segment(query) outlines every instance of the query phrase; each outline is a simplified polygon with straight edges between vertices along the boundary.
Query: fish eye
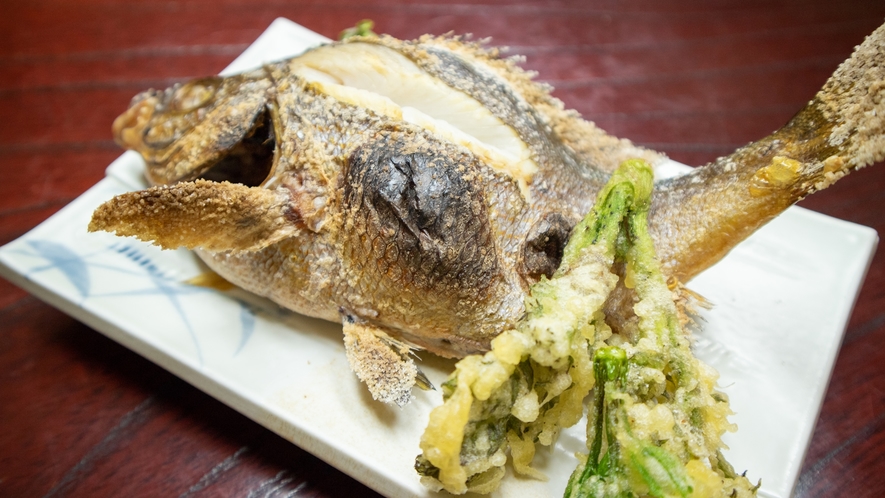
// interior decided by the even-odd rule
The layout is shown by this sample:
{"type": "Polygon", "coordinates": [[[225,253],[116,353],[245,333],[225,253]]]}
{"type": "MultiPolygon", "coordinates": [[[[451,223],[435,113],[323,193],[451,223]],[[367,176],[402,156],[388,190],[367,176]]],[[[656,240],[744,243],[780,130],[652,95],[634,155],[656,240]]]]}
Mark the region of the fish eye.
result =
{"type": "Polygon", "coordinates": [[[165,91],[165,96],[156,91],[157,96],[160,100],[157,111],[164,118],[160,120],[154,120],[145,127],[143,134],[143,143],[155,149],[161,149],[169,146],[194,126],[197,119],[193,112],[208,105],[216,94],[222,81],[220,77],[211,77],[191,81],[181,85],[176,85],[165,91]]]}
{"type": "Polygon", "coordinates": [[[204,78],[188,82],[176,88],[175,89],[167,107],[168,112],[176,114],[183,114],[191,112],[208,104],[215,95],[221,83],[221,77],[214,77],[210,78],[204,78]]]}
{"type": "Polygon", "coordinates": [[[560,265],[572,226],[565,217],[558,213],[548,213],[534,224],[529,231],[523,249],[520,270],[523,277],[531,283],[535,282],[543,276],[550,277],[560,265]]]}
{"type": "Polygon", "coordinates": [[[150,124],[144,128],[142,140],[145,145],[155,149],[161,149],[167,147],[172,144],[175,140],[179,138],[181,125],[177,120],[170,119],[162,122],[150,124]]]}
{"type": "Polygon", "coordinates": [[[176,112],[186,108],[193,110],[202,109],[194,106],[206,106],[216,90],[209,90],[211,85],[193,85],[189,84],[182,87],[178,85],[164,91],[150,90],[138,94],[131,100],[129,108],[114,120],[112,132],[116,141],[127,149],[136,150],[143,154],[149,155],[163,151],[185,135],[199,122],[204,112],[176,112]],[[183,100],[174,101],[177,93],[183,100]],[[169,108],[177,110],[170,113],[169,108]]]}

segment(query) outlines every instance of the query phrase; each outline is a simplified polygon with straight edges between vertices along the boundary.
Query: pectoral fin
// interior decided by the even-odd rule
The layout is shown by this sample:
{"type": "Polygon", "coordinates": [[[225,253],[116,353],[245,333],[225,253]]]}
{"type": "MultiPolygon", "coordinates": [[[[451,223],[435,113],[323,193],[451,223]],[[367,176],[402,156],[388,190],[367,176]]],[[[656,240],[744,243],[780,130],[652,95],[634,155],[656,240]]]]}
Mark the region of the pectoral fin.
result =
{"type": "Polygon", "coordinates": [[[360,380],[366,384],[374,399],[386,403],[394,403],[402,407],[410,401],[412,387],[417,386],[423,389],[431,389],[432,385],[422,372],[418,369],[410,355],[412,349],[407,345],[390,337],[383,331],[370,325],[355,323],[346,319],[343,326],[346,355],[352,369],[360,380]]]}
{"type": "Polygon", "coordinates": [[[149,241],[165,249],[184,247],[191,249],[198,248],[214,252],[229,251],[256,251],[295,233],[299,216],[290,206],[288,193],[224,182],[198,181],[184,182],[169,186],[160,186],[117,196],[97,208],[88,227],[89,231],[109,231],[121,236],[135,236],[142,240],[149,241]]]}

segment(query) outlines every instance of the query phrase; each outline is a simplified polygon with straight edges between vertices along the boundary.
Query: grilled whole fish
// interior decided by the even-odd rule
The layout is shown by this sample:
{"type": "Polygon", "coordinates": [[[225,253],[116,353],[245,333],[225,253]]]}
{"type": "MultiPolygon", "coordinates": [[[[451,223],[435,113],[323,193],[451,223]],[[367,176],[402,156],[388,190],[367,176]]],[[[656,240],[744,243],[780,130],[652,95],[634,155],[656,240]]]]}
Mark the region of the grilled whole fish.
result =
{"type": "MultiPolygon", "coordinates": [[[[596,194],[618,162],[636,156],[658,164],[665,157],[608,135],[567,109],[514,63],[493,49],[447,37],[402,41],[386,36],[368,36],[316,48],[300,56],[231,77],[212,77],[138,95],[112,126],[118,143],[143,155],[152,188],[119,196],[97,208],[89,228],[149,240],[164,248],[190,247],[225,279],[298,312],[343,323],[348,359],[377,399],[405,403],[419,373],[407,354],[412,346],[454,358],[489,349],[489,341],[521,317],[528,286],[556,270],[571,229],[592,206],[596,194]]],[[[842,65],[815,98],[779,131],[683,176],[657,183],[648,223],[666,274],[683,283],[717,261],[740,241],[795,202],[856,169],[885,159],[885,27],[880,28],[842,65]]],[[[630,293],[622,288],[620,301],[609,305],[629,309],[630,293]]]]}

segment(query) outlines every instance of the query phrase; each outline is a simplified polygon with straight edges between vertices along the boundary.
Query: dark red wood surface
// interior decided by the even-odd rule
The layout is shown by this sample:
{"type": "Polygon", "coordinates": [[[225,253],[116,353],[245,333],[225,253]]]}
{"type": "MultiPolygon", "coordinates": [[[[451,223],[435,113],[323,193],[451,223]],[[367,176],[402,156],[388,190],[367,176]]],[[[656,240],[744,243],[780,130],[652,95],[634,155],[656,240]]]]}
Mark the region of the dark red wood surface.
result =
{"type": "MultiPolygon", "coordinates": [[[[102,178],[105,166],[120,153],[110,138],[110,123],[138,91],[220,71],[277,17],[287,17],[329,37],[363,18],[375,19],[378,30],[406,39],[426,33],[474,33],[527,56],[525,66],[556,87],[557,96],[608,131],[665,152],[678,161],[699,165],[776,129],[804,104],[863,37],[885,21],[885,1],[767,1],[516,1],[467,0],[451,5],[436,1],[169,0],[164,2],[93,0],[3,2],[0,11],[0,245],[21,236],[102,178]]],[[[0,278],[0,496],[373,496],[367,488],[128,350],[0,278]]],[[[885,495],[885,286],[885,256],[879,248],[850,322],[795,494],[800,497],[885,495]]],[[[805,207],[885,231],[885,165],[854,173],[827,191],[803,201],[805,207]]]]}

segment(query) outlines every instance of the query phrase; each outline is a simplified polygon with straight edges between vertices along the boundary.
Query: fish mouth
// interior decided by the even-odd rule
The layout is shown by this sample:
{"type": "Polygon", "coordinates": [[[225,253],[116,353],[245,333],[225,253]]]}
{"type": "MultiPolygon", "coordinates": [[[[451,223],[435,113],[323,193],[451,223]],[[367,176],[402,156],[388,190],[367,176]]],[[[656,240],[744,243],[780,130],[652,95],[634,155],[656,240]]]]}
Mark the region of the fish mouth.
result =
{"type": "Polygon", "coordinates": [[[160,104],[160,99],[156,90],[148,90],[133,97],[130,107],[122,114],[115,119],[112,126],[112,133],[116,143],[126,149],[137,150],[143,146],[145,131],[160,104]]]}
{"type": "Polygon", "coordinates": [[[265,107],[263,111],[257,116],[250,130],[222,156],[215,163],[210,163],[206,169],[201,169],[188,177],[180,178],[179,181],[187,181],[201,179],[218,182],[226,181],[252,187],[260,186],[270,178],[277,156],[276,137],[272,112],[269,107],[265,107]]]}
{"type": "Polygon", "coordinates": [[[219,77],[203,78],[174,86],[164,91],[149,90],[134,97],[128,110],[115,119],[112,130],[116,142],[127,149],[139,152],[147,163],[146,175],[151,184],[171,184],[202,179],[219,182],[224,181],[258,187],[269,178],[275,164],[278,134],[273,106],[267,99],[261,73],[239,77],[233,82],[219,77]],[[249,85],[257,86],[256,91],[239,92],[238,88],[249,85]]]}

